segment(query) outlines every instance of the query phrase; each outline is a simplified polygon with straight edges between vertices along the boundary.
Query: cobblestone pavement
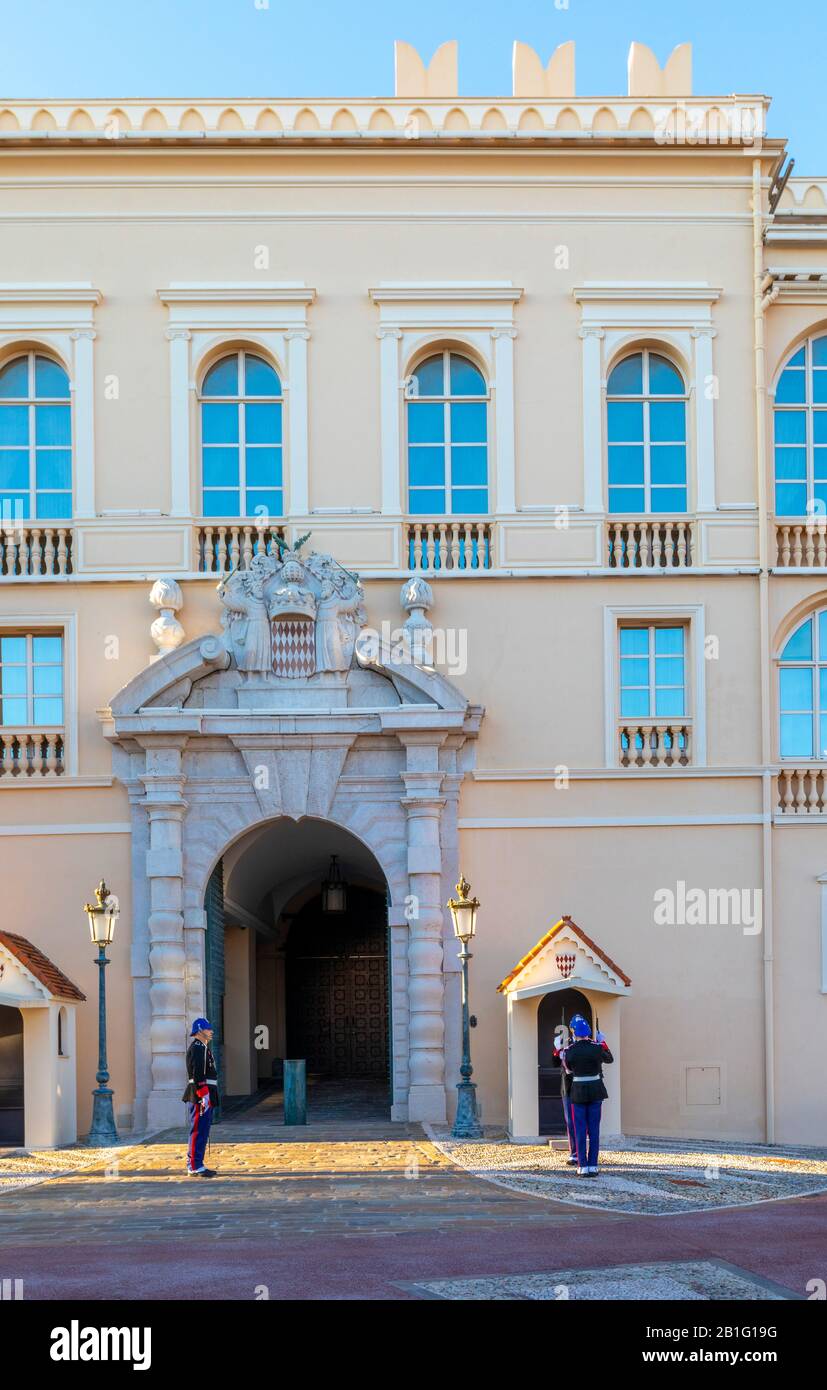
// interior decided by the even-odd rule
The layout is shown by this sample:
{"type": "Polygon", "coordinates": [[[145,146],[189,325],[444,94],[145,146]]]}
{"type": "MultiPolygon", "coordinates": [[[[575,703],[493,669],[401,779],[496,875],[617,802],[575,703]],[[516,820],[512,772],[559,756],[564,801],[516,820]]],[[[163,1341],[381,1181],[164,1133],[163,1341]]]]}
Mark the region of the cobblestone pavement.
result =
{"type": "MultiPolygon", "coordinates": [[[[595,1211],[496,1185],[460,1168],[415,1126],[391,1124],[369,1091],[344,1097],[323,1087],[311,1094],[310,1123],[302,1128],[284,1128],[277,1095],[231,1114],[216,1128],[209,1161],[221,1174],[212,1182],[185,1177],[183,1129],[166,1132],[78,1166],[78,1149],[51,1158],[60,1177],[39,1179],[14,1190],[0,1186],[0,1277],[22,1279],[25,1299],[99,1298],[101,1289],[111,1298],[210,1299],[418,1299],[432,1281],[537,1276],[543,1271],[680,1261],[726,1260],[747,1275],[770,1280],[802,1296],[807,1279],[823,1276],[827,1198],[813,1197],[736,1211],[657,1219],[595,1211]]],[[[0,1157],[0,1175],[14,1160],[0,1157]]]]}
{"type": "Polygon", "coordinates": [[[506,1189],[552,1200],[588,1205],[591,1210],[660,1215],[716,1210],[827,1192],[827,1150],[788,1149],[758,1145],[687,1144],[665,1140],[636,1141],[622,1148],[610,1145],[601,1149],[599,1176],[595,1179],[582,1179],[566,1164],[567,1152],[563,1146],[516,1144],[487,1135],[483,1142],[452,1142],[447,1128],[427,1126],[440,1151],[467,1171],[506,1189]]]}

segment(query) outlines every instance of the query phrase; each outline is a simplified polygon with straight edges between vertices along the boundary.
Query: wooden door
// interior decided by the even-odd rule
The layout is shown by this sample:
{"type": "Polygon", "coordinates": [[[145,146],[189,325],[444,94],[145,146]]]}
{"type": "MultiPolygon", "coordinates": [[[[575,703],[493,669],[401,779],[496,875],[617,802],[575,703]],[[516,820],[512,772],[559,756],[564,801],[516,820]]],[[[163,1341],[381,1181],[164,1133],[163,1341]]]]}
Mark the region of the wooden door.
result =
{"type": "Polygon", "coordinates": [[[380,1078],[388,1075],[388,1031],[387,940],[384,901],[379,895],[350,888],[348,913],[341,918],[323,915],[318,900],[303,910],[292,926],[287,945],[287,1044],[289,1057],[306,1059],[308,1072],[337,1077],[380,1078]]]}

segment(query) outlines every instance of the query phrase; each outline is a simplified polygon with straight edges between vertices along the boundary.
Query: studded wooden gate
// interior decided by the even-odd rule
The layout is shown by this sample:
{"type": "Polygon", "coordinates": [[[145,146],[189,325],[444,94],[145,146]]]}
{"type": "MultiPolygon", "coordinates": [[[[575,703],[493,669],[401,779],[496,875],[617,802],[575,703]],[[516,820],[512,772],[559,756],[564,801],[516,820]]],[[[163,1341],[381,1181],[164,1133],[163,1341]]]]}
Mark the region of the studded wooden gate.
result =
{"type": "Polygon", "coordinates": [[[389,1046],[387,935],[385,902],[382,895],[349,888],[349,911],[342,917],[322,914],[318,900],[304,908],[291,927],[287,945],[287,1043],[289,1056],[306,1058],[308,1072],[337,1077],[364,1078],[386,1078],[389,1070],[389,1046]]]}

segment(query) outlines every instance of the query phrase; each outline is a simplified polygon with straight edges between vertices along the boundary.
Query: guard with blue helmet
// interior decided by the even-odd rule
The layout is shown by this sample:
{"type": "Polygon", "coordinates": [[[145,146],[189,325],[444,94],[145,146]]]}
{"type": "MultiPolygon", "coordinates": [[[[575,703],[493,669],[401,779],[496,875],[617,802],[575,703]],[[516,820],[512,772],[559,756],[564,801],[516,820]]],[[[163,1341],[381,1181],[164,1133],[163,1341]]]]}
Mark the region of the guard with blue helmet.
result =
{"type": "Polygon", "coordinates": [[[575,1039],[566,1050],[565,1065],[571,1076],[569,1094],[575,1137],[579,1176],[598,1176],[599,1134],[602,1103],[608,1095],[603,1079],[602,1070],[603,1065],[614,1061],[603,1034],[598,1031],[592,1041],[592,1027],[583,1015],[575,1014],[570,1021],[570,1031],[575,1039]]]}
{"type": "Polygon", "coordinates": [[[187,1175],[208,1178],[216,1176],[215,1172],[204,1165],[204,1157],[214,1112],[218,1102],[217,1070],[213,1053],[209,1045],[213,1035],[212,1026],[206,1018],[200,1017],[193,1021],[191,1032],[192,1042],[187,1052],[187,1069],[188,1083],[182,1099],[188,1104],[189,1136],[187,1151],[187,1175]]]}

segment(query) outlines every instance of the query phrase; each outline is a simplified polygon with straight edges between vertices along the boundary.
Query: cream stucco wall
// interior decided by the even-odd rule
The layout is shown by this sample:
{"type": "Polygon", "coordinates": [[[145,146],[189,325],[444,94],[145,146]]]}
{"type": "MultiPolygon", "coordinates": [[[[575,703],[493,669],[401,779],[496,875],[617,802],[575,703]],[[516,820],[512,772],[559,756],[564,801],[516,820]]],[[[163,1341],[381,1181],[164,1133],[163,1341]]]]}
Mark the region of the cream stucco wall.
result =
{"type": "MultiPolygon", "coordinates": [[[[27,932],[88,995],[78,1012],[78,1121],[86,1129],[96,1061],[96,973],[81,907],[103,873],[123,906],[108,975],[111,1071],[118,1116],[127,1119],[135,1092],[129,884],[142,865],[132,854],[128,797],[113,775],[97,712],[151,659],[149,581],[168,571],[181,580],[187,639],[217,630],[215,576],[196,576],[193,518],[199,517],[197,408],[190,388],[189,514],[173,519],[169,311],[157,292],[172,285],[300,282],[316,291],[307,309],[308,510],[287,523],[364,572],[370,624],[400,623],[399,584],[407,571],[397,518],[384,516],[380,314],[368,291],[384,282],[509,282],[523,293],[513,308],[515,508],[507,517],[492,486],[499,562],[492,574],[433,576],[432,622],[466,642],[467,667],[445,672],[471,702],[485,706],[473,775],[461,787],[459,813],[461,864],[483,904],[473,962],[474,1060],[486,1120],[507,1117],[505,1004],[494,987],[552,922],[567,911],[633,979],[633,994],[618,1005],[623,1034],[622,1127],[628,1132],[756,1139],[765,1132],[765,938],[733,927],[656,926],[654,893],[675,884],[756,891],[771,883],[778,1138],[815,1143],[820,1137],[794,1058],[790,1020],[804,1013],[816,1047],[827,1045],[827,1006],[820,990],[820,841],[824,822],[772,825],[765,850],[761,713],[761,608],[755,523],[759,523],[754,404],[752,150],[563,145],[472,150],[460,144],[446,149],[168,148],[19,148],[3,163],[3,280],[8,286],[87,281],[100,291],[93,346],[94,514],[75,523],[78,569],[70,578],[0,580],[0,622],[17,627],[73,620],[75,686],[67,691],[67,737],[77,753],[74,774],[33,783],[0,777],[0,848],[11,923],[25,910],[27,932]],[[714,287],[714,511],[693,569],[661,574],[608,573],[603,558],[603,514],[587,519],[581,309],[572,291],[593,281],[714,287]],[[706,766],[644,772],[607,765],[605,613],[612,609],[702,614],[704,634],[716,639],[692,708],[706,720],[706,766]],[[686,1067],[720,1067],[721,1103],[702,1107],[687,1100],[686,1067]],[[554,506],[573,507],[569,529],[554,528],[554,506]],[[31,880],[47,878],[49,892],[30,897],[31,880]]],[[[774,302],[766,313],[768,382],[793,344],[827,320],[816,290],[810,302],[774,302]]],[[[827,571],[771,576],[768,605],[771,638],[795,611],[827,602],[827,571]]],[[[228,999],[245,1028],[258,1021],[250,955],[253,931],[228,932],[228,999]]],[[[766,247],[767,265],[825,264],[823,248],[766,247]]],[[[758,155],[765,190],[780,148],[770,141],[758,155]]],[[[422,330],[422,341],[463,342],[457,326],[422,330]]],[[[504,420],[500,381],[492,407],[492,458],[504,420]]],[[[0,354],[38,338],[35,330],[0,335],[0,354]]],[[[626,344],[659,342],[649,326],[627,329],[626,344]]],[[[241,1090],[256,1078],[241,1055],[232,1059],[241,1090]]],[[[696,496],[697,441],[690,427],[690,498],[696,496]]],[[[287,391],[288,446],[299,405],[287,391]]],[[[228,344],[249,340],[226,325],[215,333],[228,344]]],[[[675,307],[660,309],[668,341],[675,307]]]]}

